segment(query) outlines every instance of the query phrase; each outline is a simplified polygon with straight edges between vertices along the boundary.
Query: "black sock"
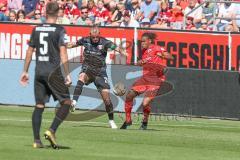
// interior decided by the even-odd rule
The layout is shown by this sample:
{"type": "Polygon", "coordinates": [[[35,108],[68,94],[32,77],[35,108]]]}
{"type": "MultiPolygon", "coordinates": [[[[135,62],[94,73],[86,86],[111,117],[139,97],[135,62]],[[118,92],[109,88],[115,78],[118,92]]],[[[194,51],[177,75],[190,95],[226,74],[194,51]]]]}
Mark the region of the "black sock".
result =
{"type": "Polygon", "coordinates": [[[112,103],[110,103],[106,105],[106,111],[108,114],[108,116],[109,120],[113,120],[114,118],[114,114],[113,107],[112,103]]]}
{"type": "Polygon", "coordinates": [[[42,118],[42,114],[44,110],[44,108],[40,108],[36,107],[35,108],[32,114],[32,126],[34,138],[34,140],[40,140],[40,136],[39,133],[40,135],[40,130],[42,118]]]}
{"type": "Polygon", "coordinates": [[[53,132],[57,132],[56,131],[59,126],[67,116],[69,112],[70,105],[66,104],[62,104],[64,105],[60,105],[62,106],[59,108],[53,121],[50,128],[53,132]]]}
{"type": "Polygon", "coordinates": [[[79,80],[78,79],[77,84],[75,88],[73,96],[73,100],[74,100],[78,101],[80,94],[81,96],[83,85],[85,84],[81,81],[79,80]]]}

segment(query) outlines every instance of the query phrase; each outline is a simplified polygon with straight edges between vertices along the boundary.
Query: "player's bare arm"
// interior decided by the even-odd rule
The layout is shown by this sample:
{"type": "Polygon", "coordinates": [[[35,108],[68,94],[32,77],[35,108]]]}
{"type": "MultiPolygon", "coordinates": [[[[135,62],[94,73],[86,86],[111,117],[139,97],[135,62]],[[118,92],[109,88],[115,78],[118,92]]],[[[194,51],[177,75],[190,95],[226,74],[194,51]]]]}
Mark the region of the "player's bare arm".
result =
{"type": "Polygon", "coordinates": [[[61,61],[63,65],[64,70],[66,77],[65,82],[66,80],[65,84],[68,86],[70,86],[72,82],[69,70],[68,57],[67,53],[66,48],[65,46],[61,46],[60,49],[60,53],[61,61]]]}
{"type": "Polygon", "coordinates": [[[127,54],[124,48],[120,46],[116,46],[113,50],[125,56],[127,56],[127,54]]]}
{"type": "Polygon", "coordinates": [[[67,44],[67,48],[73,48],[78,47],[78,46],[77,42],[70,42],[68,43],[67,44]]]}
{"type": "Polygon", "coordinates": [[[165,59],[172,60],[175,58],[168,52],[164,51],[165,52],[161,52],[157,53],[158,56],[165,59]]]}
{"type": "Polygon", "coordinates": [[[27,50],[25,61],[24,65],[24,69],[22,74],[20,78],[20,83],[22,86],[26,86],[28,83],[29,79],[28,70],[32,59],[32,55],[34,51],[34,48],[29,46],[27,50]]]}

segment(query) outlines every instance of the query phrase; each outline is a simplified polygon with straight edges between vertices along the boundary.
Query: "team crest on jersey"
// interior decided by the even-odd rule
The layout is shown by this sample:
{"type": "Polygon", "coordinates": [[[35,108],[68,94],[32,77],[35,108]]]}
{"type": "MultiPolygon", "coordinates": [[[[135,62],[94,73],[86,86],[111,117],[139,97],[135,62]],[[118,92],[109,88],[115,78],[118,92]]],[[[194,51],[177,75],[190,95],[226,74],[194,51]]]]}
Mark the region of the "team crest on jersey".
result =
{"type": "Polygon", "coordinates": [[[96,47],[100,50],[103,49],[103,45],[99,45],[96,47]]]}

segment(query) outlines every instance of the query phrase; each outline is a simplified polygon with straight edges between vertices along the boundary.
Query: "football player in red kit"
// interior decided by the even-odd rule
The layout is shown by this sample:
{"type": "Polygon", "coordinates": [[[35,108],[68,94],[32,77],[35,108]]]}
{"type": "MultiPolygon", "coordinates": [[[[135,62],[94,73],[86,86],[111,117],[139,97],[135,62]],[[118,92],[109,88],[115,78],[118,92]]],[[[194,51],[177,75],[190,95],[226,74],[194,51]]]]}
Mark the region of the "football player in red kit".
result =
{"type": "Polygon", "coordinates": [[[166,69],[166,66],[164,62],[164,59],[173,59],[173,56],[168,53],[165,49],[157,45],[153,44],[156,37],[157,36],[153,33],[144,33],[142,36],[141,40],[142,54],[143,52],[142,60],[138,61],[138,65],[142,66],[143,68],[143,75],[140,79],[136,80],[132,86],[130,91],[127,94],[125,102],[125,107],[126,119],[120,129],[125,129],[132,124],[131,116],[131,112],[133,105],[133,99],[137,96],[141,94],[145,93],[142,104],[141,104],[143,108],[143,117],[142,124],[140,128],[144,130],[147,129],[148,118],[150,113],[151,108],[150,103],[157,94],[159,89],[160,89],[161,85],[165,80],[166,78],[164,74],[166,69]]]}

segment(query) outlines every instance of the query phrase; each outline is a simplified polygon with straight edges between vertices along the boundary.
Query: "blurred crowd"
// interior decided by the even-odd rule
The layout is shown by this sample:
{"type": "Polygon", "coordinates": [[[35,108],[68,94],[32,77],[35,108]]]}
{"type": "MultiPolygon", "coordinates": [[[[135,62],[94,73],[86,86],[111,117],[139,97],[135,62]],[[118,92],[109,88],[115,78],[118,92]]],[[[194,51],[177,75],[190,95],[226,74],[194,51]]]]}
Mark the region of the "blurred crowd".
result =
{"type": "MultiPolygon", "coordinates": [[[[198,7],[205,0],[56,0],[59,4],[60,8],[58,22],[59,24],[84,25],[114,26],[127,27],[157,28],[176,29],[199,30],[214,31],[239,31],[240,27],[240,3],[231,3],[227,0],[223,3],[213,3],[205,2],[202,6],[198,7]]],[[[0,0],[0,21],[5,21],[25,23],[44,23],[45,19],[45,7],[48,2],[54,0],[0,0]]]]}

